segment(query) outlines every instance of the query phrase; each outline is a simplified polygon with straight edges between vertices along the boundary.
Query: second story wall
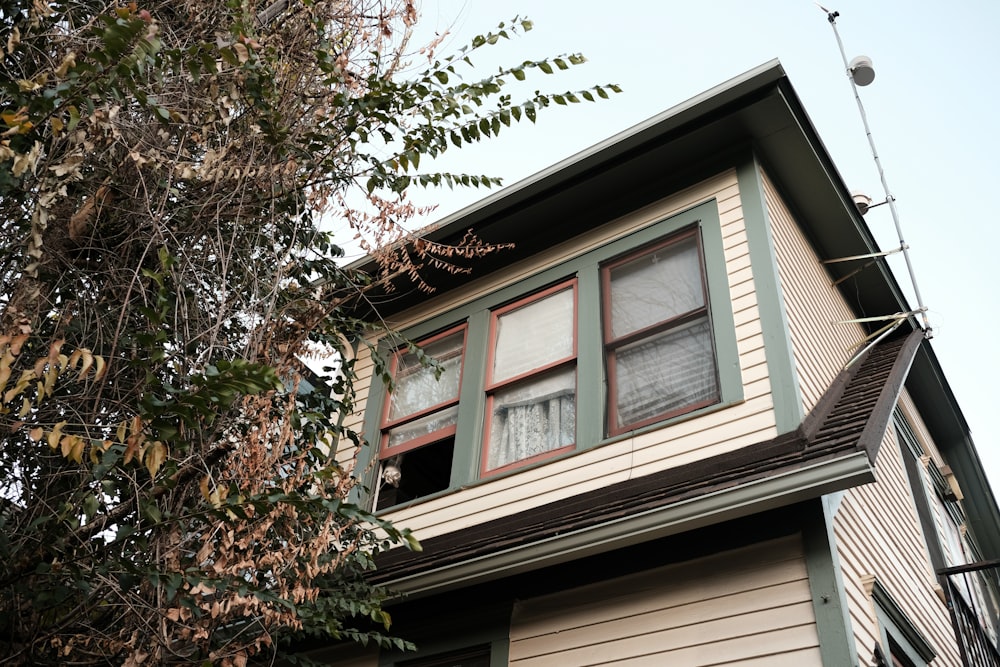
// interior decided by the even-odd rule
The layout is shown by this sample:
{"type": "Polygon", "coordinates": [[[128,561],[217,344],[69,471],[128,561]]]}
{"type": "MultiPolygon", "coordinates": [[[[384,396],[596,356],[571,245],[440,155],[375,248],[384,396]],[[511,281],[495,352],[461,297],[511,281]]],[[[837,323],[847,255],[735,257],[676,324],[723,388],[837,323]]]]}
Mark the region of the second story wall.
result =
{"type": "Polygon", "coordinates": [[[856,318],[845,302],[813,249],[772,181],[765,172],[762,177],[780,278],[782,295],[792,344],[803,414],[808,414],[855,352],[864,335],[859,325],[838,323],[856,318]]]}
{"type": "MultiPolygon", "coordinates": [[[[425,306],[399,314],[388,325],[418,339],[455,326],[468,326],[451,485],[447,489],[388,511],[388,517],[424,539],[521,512],[583,492],[745,447],[777,435],[754,279],[735,169],[727,171],[510,267],[500,275],[492,275],[430,299],[425,306]],[[691,412],[609,436],[603,422],[607,388],[606,368],[601,356],[601,304],[595,295],[601,279],[597,270],[622,252],[656,243],[659,234],[671,235],[700,224],[722,400],[691,412]],[[572,447],[543,460],[496,474],[482,472],[481,451],[486,420],[482,385],[487,358],[483,343],[493,309],[563,280],[577,280],[578,314],[576,365],[578,370],[577,441],[572,447]]],[[[381,381],[372,382],[372,364],[362,349],[357,364],[363,379],[358,398],[371,399],[360,403],[350,425],[361,429],[363,417],[370,442],[379,443],[384,415],[381,381]]],[[[368,479],[374,481],[377,462],[369,464],[368,479]]],[[[377,445],[368,448],[368,460],[378,456],[377,445]]]]}

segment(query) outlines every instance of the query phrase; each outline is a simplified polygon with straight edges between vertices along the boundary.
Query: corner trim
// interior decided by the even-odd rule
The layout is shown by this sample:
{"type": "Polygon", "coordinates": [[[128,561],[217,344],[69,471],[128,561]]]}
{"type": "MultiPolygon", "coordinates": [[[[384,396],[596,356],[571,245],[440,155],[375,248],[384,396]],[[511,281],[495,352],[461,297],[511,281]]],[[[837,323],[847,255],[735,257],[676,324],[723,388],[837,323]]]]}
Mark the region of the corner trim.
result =
{"type": "Polygon", "coordinates": [[[737,166],[737,177],[763,337],[778,434],[794,431],[803,421],[803,406],[786,313],[782,297],[782,288],[761,175],[761,166],[754,152],[737,166]]]}
{"type": "Polygon", "coordinates": [[[858,665],[857,647],[851,629],[848,605],[839,559],[833,525],[835,513],[832,496],[825,496],[817,503],[809,504],[810,519],[803,522],[803,539],[809,583],[823,665],[858,665]]]}

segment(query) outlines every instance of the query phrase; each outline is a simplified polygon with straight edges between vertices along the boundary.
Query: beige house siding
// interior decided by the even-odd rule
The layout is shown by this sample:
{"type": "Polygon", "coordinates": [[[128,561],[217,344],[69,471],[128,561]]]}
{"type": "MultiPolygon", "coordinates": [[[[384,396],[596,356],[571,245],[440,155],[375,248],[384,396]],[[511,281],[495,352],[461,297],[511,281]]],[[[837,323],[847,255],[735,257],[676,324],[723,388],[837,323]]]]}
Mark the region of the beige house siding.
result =
{"type": "Polygon", "coordinates": [[[889,428],[876,461],[876,482],[846,491],[840,503],[834,521],[849,610],[861,664],[872,664],[873,650],[878,637],[878,628],[873,603],[865,584],[873,577],[883,586],[929,642],[938,656],[932,664],[936,667],[959,665],[960,661],[947,610],[936,592],[937,582],[933,574],[894,429],[889,428]]]}
{"type": "Polygon", "coordinates": [[[516,603],[511,627],[510,664],[515,667],[614,665],[720,665],[799,666],[822,665],[801,542],[797,535],[552,595],[516,603]]]}
{"type": "MultiPolygon", "coordinates": [[[[604,486],[750,445],[776,435],[775,419],[745,229],[735,170],[730,170],[556,247],[542,255],[514,264],[501,276],[483,278],[400,315],[388,324],[401,330],[495,291],[704,202],[715,199],[718,203],[730,298],[732,302],[744,397],[744,401],[632,437],[621,438],[514,474],[481,483],[389,513],[389,518],[425,539],[493,519],[530,510],[535,507],[604,486]]],[[[372,370],[363,353],[358,363],[360,397],[366,397],[372,370]]],[[[350,425],[359,430],[365,405],[360,399],[350,425]]],[[[480,446],[461,442],[457,446],[480,446]]]]}
{"type": "Polygon", "coordinates": [[[804,414],[809,413],[854,352],[854,346],[864,338],[860,325],[836,323],[855,318],[835,287],[831,286],[831,279],[772,182],[765,173],[763,179],[766,204],[771,224],[775,250],[804,414]]]}

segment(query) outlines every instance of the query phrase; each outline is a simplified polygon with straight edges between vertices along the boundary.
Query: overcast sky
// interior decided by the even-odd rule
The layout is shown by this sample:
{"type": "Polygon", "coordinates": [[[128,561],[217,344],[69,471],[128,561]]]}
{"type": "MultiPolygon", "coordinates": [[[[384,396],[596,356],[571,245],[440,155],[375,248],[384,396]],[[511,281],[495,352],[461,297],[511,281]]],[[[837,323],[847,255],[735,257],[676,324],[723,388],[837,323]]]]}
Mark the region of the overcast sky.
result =
{"type": "MultiPolygon", "coordinates": [[[[1000,128],[997,124],[1000,42],[994,35],[1000,22],[1000,3],[995,0],[959,0],[947,3],[918,0],[822,0],[829,9],[841,12],[837,24],[849,58],[862,53],[872,58],[877,73],[875,83],[859,90],[893,196],[934,334],[933,346],[967,419],[994,490],[1000,490],[1000,454],[994,418],[1000,411],[993,398],[1000,376],[997,336],[999,325],[993,284],[1000,231],[992,204],[1000,183],[1000,128]]],[[[476,59],[484,74],[499,64],[581,51],[590,62],[567,73],[530,80],[526,95],[536,89],[558,92],[612,82],[620,84],[625,92],[601,103],[549,109],[535,126],[522,126],[482,145],[452,153],[444,168],[502,176],[509,185],[772,58],[779,58],[849,188],[865,191],[877,201],[885,198],[832,30],[823,11],[811,0],[635,0],[619,3],[582,2],[578,0],[421,0],[421,39],[449,30],[443,53],[519,14],[533,19],[535,30],[476,59]]],[[[899,246],[887,205],[871,211],[866,218],[883,250],[899,246]]],[[[444,190],[421,199],[441,203],[435,219],[486,196],[486,191],[466,191],[453,195],[444,190]]],[[[900,284],[909,287],[905,266],[899,256],[890,262],[900,284]]]]}

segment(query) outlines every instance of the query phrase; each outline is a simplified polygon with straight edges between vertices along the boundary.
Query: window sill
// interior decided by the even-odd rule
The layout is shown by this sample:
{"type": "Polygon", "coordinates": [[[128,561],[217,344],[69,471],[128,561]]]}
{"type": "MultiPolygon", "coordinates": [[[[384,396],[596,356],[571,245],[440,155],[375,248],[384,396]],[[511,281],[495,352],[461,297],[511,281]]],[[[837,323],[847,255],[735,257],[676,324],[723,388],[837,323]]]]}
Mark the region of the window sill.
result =
{"type": "Polygon", "coordinates": [[[520,465],[511,469],[493,473],[474,481],[385,508],[376,512],[377,517],[385,517],[392,513],[454,494],[464,490],[474,488],[542,467],[592,450],[674,426],[681,423],[740,405],[746,401],[741,399],[716,403],[704,407],[626,432],[605,438],[591,445],[558,451],[541,459],[520,465]]]}

